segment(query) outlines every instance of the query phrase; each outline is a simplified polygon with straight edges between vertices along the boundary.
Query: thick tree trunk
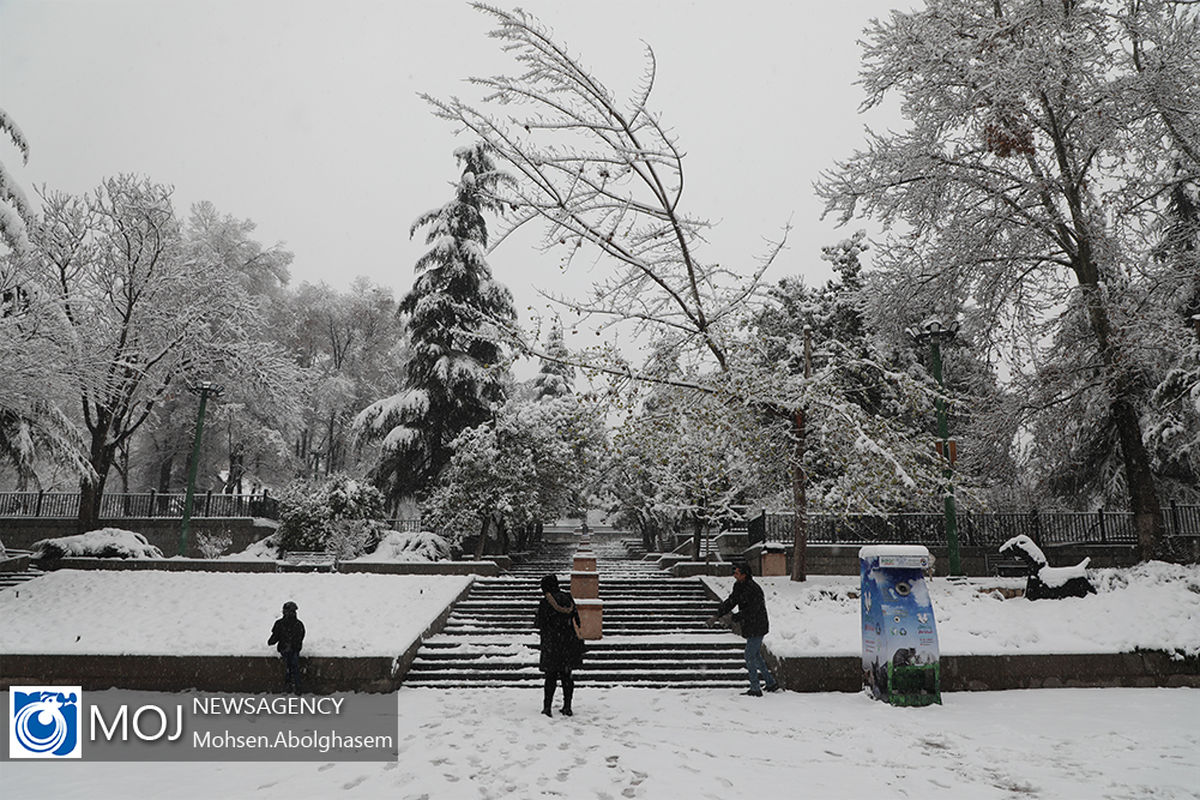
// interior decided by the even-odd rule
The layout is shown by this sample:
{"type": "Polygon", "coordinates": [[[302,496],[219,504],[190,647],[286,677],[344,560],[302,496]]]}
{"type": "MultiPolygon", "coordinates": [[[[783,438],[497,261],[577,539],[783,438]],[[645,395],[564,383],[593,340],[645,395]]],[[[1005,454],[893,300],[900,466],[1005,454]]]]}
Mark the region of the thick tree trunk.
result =
{"type": "MultiPolygon", "coordinates": [[[[1098,282],[1090,279],[1085,284],[1082,279],[1091,325],[1099,347],[1112,400],[1111,405],[1112,418],[1118,434],[1131,511],[1134,515],[1134,524],[1138,539],[1139,557],[1143,560],[1151,560],[1159,549],[1164,532],[1161,508],[1148,452],[1145,447],[1139,417],[1133,401],[1129,370],[1124,364],[1129,357],[1120,351],[1113,339],[1110,322],[1098,282]]],[[[1084,277],[1091,278],[1095,274],[1094,269],[1089,273],[1084,273],[1084,277]]]]}
{"type": "Polygon", "coordinates": [[[160,461],[158,473],[157,492],[164,493],[170,492],[174,458],[173,455],[168,455],[160,461]]]}
{"type": "Polygon", "coordinates": [[[77,524],[78,533],[84,533],[98,529],[100,525],[100,509],[105,485],[115,454],[115,447],[107,443],[108,433],[107,429],[102,428],[92,431],[92,440],[90,461],[96,476],[95,481],[82,480],[80,486],[80,497],[77,524]]]}

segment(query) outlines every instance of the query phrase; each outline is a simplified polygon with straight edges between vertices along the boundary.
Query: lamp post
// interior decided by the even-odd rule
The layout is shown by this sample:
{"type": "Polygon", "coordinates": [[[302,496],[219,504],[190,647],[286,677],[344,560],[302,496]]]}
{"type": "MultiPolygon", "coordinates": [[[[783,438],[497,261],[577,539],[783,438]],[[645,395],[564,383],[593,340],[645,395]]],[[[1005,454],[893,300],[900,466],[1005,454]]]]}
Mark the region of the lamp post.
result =
{"type": "Polygon", "coordinates": [[[945,326],[938,319],[930,319],[919,328],[909,328],[905,331],[918,345],[926,342],[930,344],[933,375],[941,391],[935,400],[937,418],[940,456],[944,459],[944,475],[946,482],[944,498],[945,532],[948,549],[950,578],[962,576],[959,548],[953,480],[954,443],[949,440],[947,415],[942,368],[941,345],[954,339],[960,326],[956,320],[945,326]]]}
{"type": "Polygon", "coordinates": [[[208,397],[219,397],[224,391],[223,387],[208,381],[187,387],[189,391],[199,396],[200,400],[193,445],[189,467],[178,554],[185,557],[194,498],[195,483],[198,465],[204,418],[208,397]]]}

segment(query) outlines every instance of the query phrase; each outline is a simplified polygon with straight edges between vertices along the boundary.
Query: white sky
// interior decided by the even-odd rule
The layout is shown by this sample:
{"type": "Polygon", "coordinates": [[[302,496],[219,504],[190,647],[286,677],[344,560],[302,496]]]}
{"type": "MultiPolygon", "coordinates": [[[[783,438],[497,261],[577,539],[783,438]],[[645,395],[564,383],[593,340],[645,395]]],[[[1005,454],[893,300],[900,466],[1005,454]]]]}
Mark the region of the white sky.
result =
{"type": "MultiPolygon", "coordinates": [[[[360,273],[393,288],[398,297],[409,288],[424,241],[407,237],[413,218],[449,199],[449,182],[457,177],[451,126],[434,118],[416,93],[472,96],[466,77],[511,69],[511,62],[487,36],[489,20],[463,3],[445,0],[316,2],[308,0],[0,0],[0,105],[16,120],[31,144],[30,162],[23,167],[12,144],[0,141],[0,159],[33,199],[36,185],[84,193],[106,176],[131,171],[174,186],[180,215],[195,201],[211,200],[221,212],[254,220],[264,243],[282,242],[294,252],[293,283],[323,281],[342,288],[360,273]]],[[[737,9],[713,2],[617,0],[586,4],[528,0],[520,5],[540,18],[620,96],[627,96],[642,71],[642,40],[653,46],[658,60],[658,79],[654,102],[686,150],[688,212],[718,221],[708,256],[724,264],[748,264],[791,218],[796,229],[772,276],[802,272],[811,284],[828,277],[818,249],[850,233],[818,220],[821,209],[810,188],[817,175],[862,142],[861,90],[854,85],[860,54],[856,39],[871,17],[886,15],[892,0],[815,4],[760,0],[737,9]]],[[[513,290],[520,308],[539,302],[532,287],[579,292],[590,282],[589,261],[578,262],[576,274],[559,279],[555,258],[529,249],[530,238],[510,242],[490,258],[496,276],[513,290]]]]}

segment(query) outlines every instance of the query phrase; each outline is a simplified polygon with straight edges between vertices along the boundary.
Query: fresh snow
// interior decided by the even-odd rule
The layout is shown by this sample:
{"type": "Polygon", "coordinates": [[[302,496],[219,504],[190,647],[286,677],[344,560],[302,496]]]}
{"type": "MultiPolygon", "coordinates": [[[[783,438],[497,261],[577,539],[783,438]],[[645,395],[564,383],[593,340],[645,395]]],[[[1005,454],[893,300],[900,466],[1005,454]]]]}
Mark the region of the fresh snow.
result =
{"type": "Polygon", "coordinates": [[[353,560],[357,562],[430,562],[451,559],[451,546],[442,536],[429,532],[402,532],[390,530],[385,532],[376,548],[370,553],[353,560]]]}
{"type": "Polygon", "coordinates": [[[33,558],[80,557],[106,557],[128,559],[147,559],[162,558],[163,554],[157,547],[150,545],[143,535],[131,531],[114,528],[104,528],[77,535],[39,540],[31,548],[31,554],[33,558]]]}
{"type": "MultiPolygon", "coordinates": [[[[404,651],[471,580],[469,576],[405,576],[362,574],[249,573],[59,570],[0,594],[0,652],[250,654],[269,652],[262,643],[284,600],[296,600],[309,632],[305,652],[314,655],[394,655],[404,651]]],[[[938,577],[928,582],[943,655],[1127,652],[1140,647],[1200,656],[1200,567],[1152,562],[1131,568],[1091,570],[1098,594],[1061,600],[1004,599],[998,588],[1022,588],[1023,579],[953,582],[938,577]]],[[[776,656],[855,655],[861,653],[859,578],[847,576],[813,576],[801,584],[785,578],[757,578],[767,598],[771,627],[765,643],[776,656]]],[[[733,578],[704,578],[721,598],[731,591],[733,578]]]]}
{"type": "Polygon", "coordinates": [[[540,690],[457,690],[403,689],[378,701],[398,704],[398,759],[385,763],[46,763],[5,762],[2,786],[6,797],[81,800],[128,798],[299,800],[336,797],[399,800],[576,798],[665,800],[755,798],[759,800],[902,798],[926,800],[1010,800],[1017,798],[1180,800],[1200,797],[1200,689],[1064,689],[949,694],[942,706],[897,709],[858,693],[799,694],[786,692],[753,699],[732,691],[582,690],[576,692],[574,718],[540,716],[540,690]]]}
{"type": "Polygon", "coordinates": [[[397,656],[405,651],[469,583],[470,576],[404,576],[322,573],[218,573],[200,572],[59,570],[0,593],[0,653],[64,654],[273,655],[265,642],[285,600],[295,601],[307,631],[303,653],[310,656],[397,656]]]}
{"type": "MultiPolygon", "coordinates": [[[[104,798],[444,798],[625,797],[638,798],[828,798],[911,797],[935,800],[1004,800],[1017,797],[1200,798],[1200,689],[1067,689],[944,694],[944,706],[896,709],[859,693],[779,694],[749,699],[732,690],[580,689],[575,694],[576,717],[543,718],[538,690],[408,690],[374,697],[399,706],[398,759],[387,763],[4,763],[2,784],[5,797],[104,798]]],[[[469,577],[62,570],[0,593],[0,652],[269,654],[265,639],[284,599],[294,599],[309,631],[305,652],[312,655],[397,655],[466,587],[469,577]]],[[[1129,570],[1092,570],[1099,595],[1058,601],[1003,600],[978,582],[929,581],[944,653],[1101,652],[1152,646],[1196,655],[1200,650],[1200,567],[1152,563],[1129,570]]],[[[767,644],[779,655],[859,653],[858,578],[819,576],[799,585],[785,578],[761,578],[773,622],[767,644]]],[[[534,641],[530,636],[490,638],[470,645],[497,660],[525,659],[516,646],[534,641]]],[[[732,579],[707,578],[724,595],[732,579]]]]}
{"type": "MultiPolygon", "coordinates": [[[[926,582],[933,602],[941,655],[989,655],[993,654],[1127,652],[1140,648],[1172,651],[1195,657],[1200,655],[1200,566],[1149,562],[1132,568],[1088,570],[1098,593],[1082,598],[1030,601],[1023,598],[1005,599],[1000,589],[1024,588],[1024,578],[952,581],[940,577],[926,582]]],[[[771,630],[764,643],[778,657],[861,654],[859,578],[847,576],[812,576],[801,584],[784,577],[755,578],[763,587],[768,606],[771,630]]],[[[733,578],[704,578],[721,597],[729,596],[733,578]]]]}

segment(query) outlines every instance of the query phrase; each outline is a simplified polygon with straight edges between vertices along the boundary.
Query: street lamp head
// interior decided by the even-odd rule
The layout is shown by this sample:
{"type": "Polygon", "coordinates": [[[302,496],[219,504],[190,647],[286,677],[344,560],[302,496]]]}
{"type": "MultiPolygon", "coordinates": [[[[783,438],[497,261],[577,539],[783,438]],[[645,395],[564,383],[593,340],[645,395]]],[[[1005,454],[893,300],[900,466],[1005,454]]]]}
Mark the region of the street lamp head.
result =
{"type": "Polygon", "coordinates": [[[189,384],[188,389],[191,392],[202,397],[219,397],[224,391],[224,386],[210,381],[207,380],[189,384]]]}
{"type": "Polygon", "coordinates": [[[905,331],[915,342],[920,343],[931,341],[938,343],[947,342],[955,338],[960,328],[960,323],[956,320],[951,321],[948,325],[944,325],[938,318],[930,318],[922,324],[920,328],[912,327],[906,328],[905,331]]]}

